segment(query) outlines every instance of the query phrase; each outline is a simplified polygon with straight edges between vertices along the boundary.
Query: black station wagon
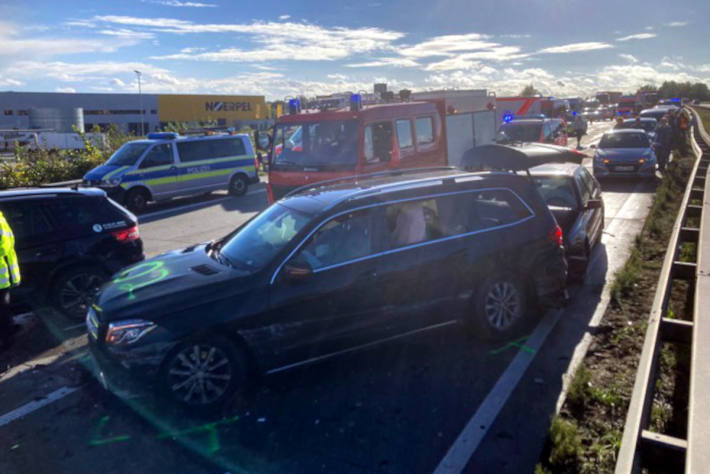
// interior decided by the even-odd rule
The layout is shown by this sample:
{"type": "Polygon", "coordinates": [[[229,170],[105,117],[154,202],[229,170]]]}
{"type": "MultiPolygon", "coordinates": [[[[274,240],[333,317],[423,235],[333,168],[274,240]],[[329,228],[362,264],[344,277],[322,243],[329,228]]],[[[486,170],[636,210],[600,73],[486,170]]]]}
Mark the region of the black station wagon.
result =
{"type": "Polygon", "coordinates": [[[462,325],[486,339],[511,338],[535,312],[531,308],[562,303],[567,273],[561,231],[531,178],[504,172],[471,173],[448,169],[393,172],[342,180],[307,189],[296,190],[220,240],[164,254],[119,272],[100,292],[86,319],[91,349],[103,384],[124,391],[143,384],[123,383],[138,378],[181,403],[197,407],[215,406],[243,387],[252,375],[273,373],[425,331],[462,325]]]}

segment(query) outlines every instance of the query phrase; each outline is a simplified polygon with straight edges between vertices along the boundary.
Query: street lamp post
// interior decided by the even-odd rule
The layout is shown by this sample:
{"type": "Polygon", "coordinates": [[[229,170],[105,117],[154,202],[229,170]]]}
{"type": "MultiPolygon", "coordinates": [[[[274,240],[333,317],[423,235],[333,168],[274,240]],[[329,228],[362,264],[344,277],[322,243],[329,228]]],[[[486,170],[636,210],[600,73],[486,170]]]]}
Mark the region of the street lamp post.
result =
{"type": "Polygon", "coordinates": [[[141,82],[141,72],[137,70],[134,70],[137,76],[138,83],[139,101],[140,112],[141,126],[141,131],[140,135],[143,136],[145,132],[144,125],[144,113],[142,101],[141,82]]]}

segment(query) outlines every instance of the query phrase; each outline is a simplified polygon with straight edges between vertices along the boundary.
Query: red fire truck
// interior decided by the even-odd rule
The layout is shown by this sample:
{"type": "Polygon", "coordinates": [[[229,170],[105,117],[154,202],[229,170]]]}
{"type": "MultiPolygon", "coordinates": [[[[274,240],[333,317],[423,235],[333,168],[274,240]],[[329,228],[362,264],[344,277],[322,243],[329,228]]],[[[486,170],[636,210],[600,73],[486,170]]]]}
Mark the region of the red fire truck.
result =
{"type": "Polygon", "coordinates": [[[491,143],[495,138],[497,127],[495,112],[495,96],[479,91],[443,91],[411,94],[411,102],[388,103],[363,106],[360,95],[352,95],[349,107],[335,110],[300,111],[297,99],[289,102],[289,114],[278,118],[273,130],[269,166],[267,192],[270,203],[277,200],[295,188],[325,180],[398,168],[413,168],[459,164],[464,152],[477,145],[491,143]]]}
{"type": "Polygon", "coordinates": [[[618,99],[618,104],[616,110],[617,115],[622,116],[631,116],[637,113],[638,111],[637,97],[635,96],[623,96],[618,99]]]}

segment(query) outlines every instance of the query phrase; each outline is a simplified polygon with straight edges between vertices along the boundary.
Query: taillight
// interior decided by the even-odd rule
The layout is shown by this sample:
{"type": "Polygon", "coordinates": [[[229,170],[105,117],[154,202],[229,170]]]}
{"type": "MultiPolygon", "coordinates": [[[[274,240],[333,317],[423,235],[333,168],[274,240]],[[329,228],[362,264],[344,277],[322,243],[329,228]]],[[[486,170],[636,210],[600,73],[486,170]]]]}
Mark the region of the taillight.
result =
{"type": "Polygon", "coordinates": [[[127,229],[112,231],[111,234],[120,242],[129,242],[137,240],[140,238],[138,227],[137,225],[134,226],[127,229]]]}
{"type": "Polygon", "coordinates": [[[556,224],[551,230],[549,234],[549,238],[553,244],[557,245],[559,247],[563,247],[563,235],[562,230],[559,225],[556,224]]]}

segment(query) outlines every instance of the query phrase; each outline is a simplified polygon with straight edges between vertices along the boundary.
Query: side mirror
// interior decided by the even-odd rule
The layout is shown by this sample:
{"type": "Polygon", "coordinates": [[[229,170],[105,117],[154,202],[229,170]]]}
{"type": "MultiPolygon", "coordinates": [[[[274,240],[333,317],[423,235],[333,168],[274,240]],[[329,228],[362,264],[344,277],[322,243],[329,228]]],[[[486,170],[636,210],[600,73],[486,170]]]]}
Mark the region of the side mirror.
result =
{"type": "Polygon", "coordinates": [[[602,206],[602,200],[600,199],[590,199],[587,203],[587,209],[600,209],[602,206]]]}
{"type": "Polygon", "coordinates": [[[284,272],[288,279],[292,281],[302,281],[309,278],[313,273],[311,266],[306,263],[289,263],[284,266],[284,272]]]}

